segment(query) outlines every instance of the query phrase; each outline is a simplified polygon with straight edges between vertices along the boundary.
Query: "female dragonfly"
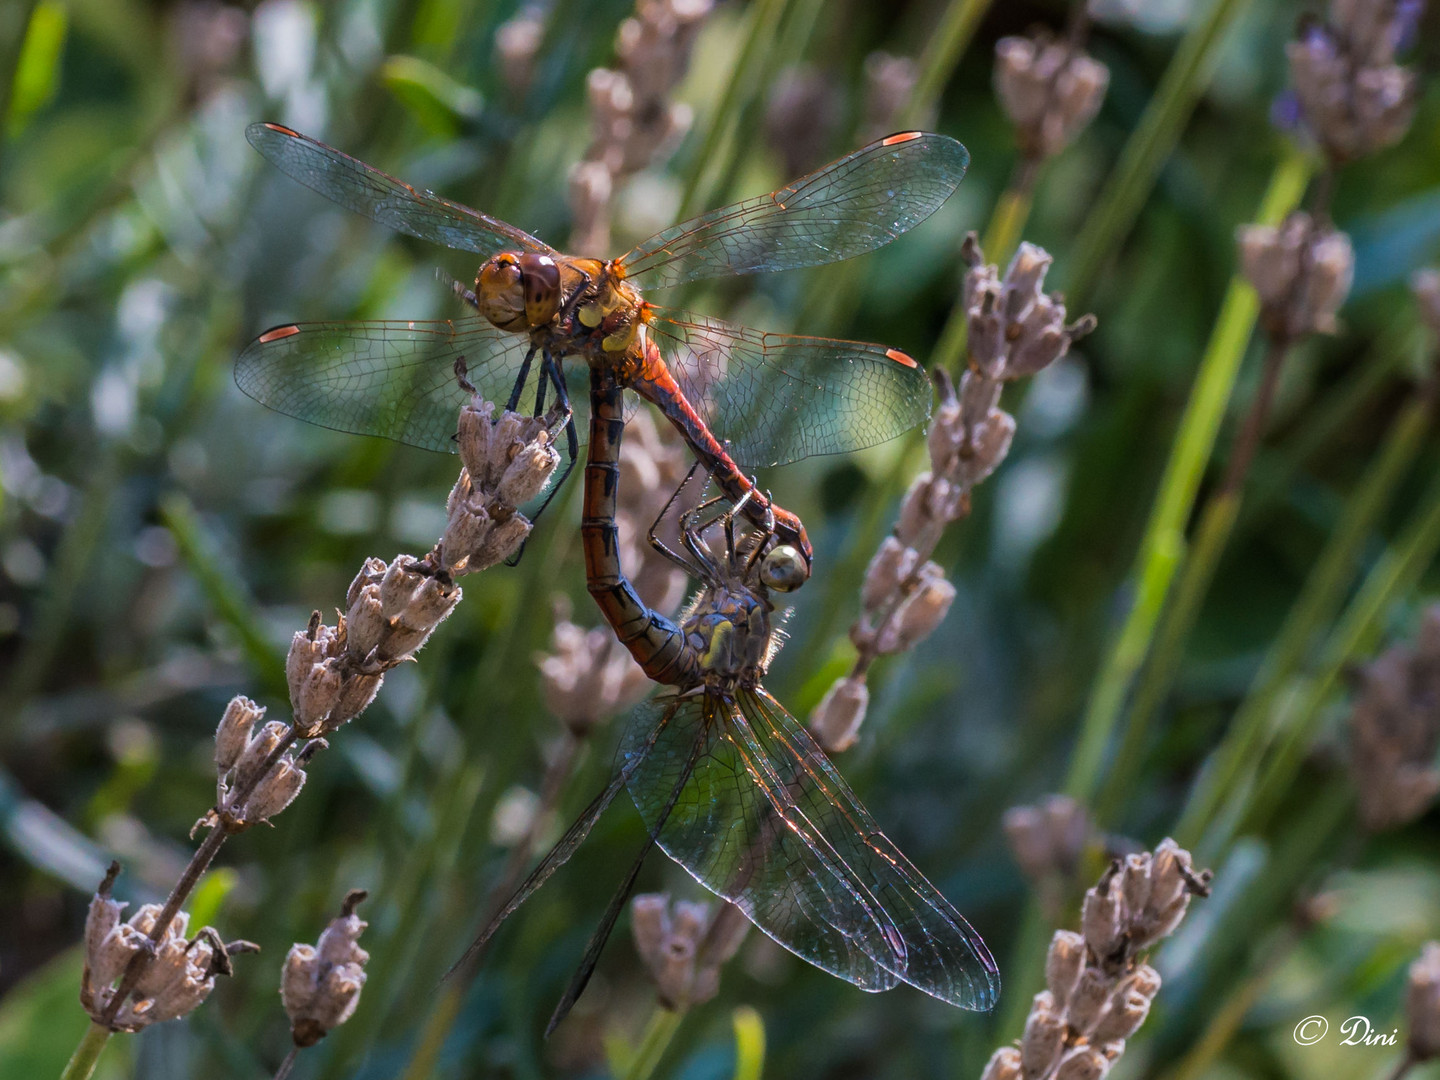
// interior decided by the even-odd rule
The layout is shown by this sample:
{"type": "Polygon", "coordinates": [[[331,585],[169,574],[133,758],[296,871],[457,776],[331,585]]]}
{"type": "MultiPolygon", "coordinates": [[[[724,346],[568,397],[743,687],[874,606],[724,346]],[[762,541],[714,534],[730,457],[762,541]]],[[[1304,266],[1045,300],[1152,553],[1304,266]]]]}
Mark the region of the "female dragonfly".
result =
{"type": "MultiPolygon", "coordinates": [[[[753,487],[745,470],[815,455],[851,451],[895,437],[928,418],[931,390],[924,373],[909,355],[880,345],[765,333],[700,315],[665,310],[644,300],[635,283],[661,288],[721,276],[813,266],[852,257],[882,246],[928,217],[951,195],[964,176],[969,156],[960,142],[916,130],[883,138],[777,191],[707,213],[660,232],[613,261],[564,255],[513,225],[409,185],[290,128],[264,122],[247,130],[250,143],[288,175],[338,203],[403,233],[484,256],[472,288],[455,288],[480,317],[438,321],[326,322],[277,326],[260,335],[239,357],[235,374],[239,388],[265,405],[322,426],[389,438],[430,449],[452,450],[455,412],[469,395],[451,375],[462,356],[469,379],[484,396],[519,408],[537,355],[540,361],[529,400],[539,416],[549,386],[568,409],[569,395],[560,361],[571,356],[605,372],[662,409],[724,492],[758,524],[772,513],[778,537],[798,548],[809,565],[810,549],[800,522],[753,487]]],[[[573,417],[567,423],[571,461],[579,450],[573,417]]]]}
{"type": "Polygon", "coordinates": [[[681,519],[682,553],[653,542],[703,582],[702,590],[678,625],[644,606],[620,567],[615,517],[619,448],[624,422],[620,385],[608,371],[592,375],[590,447],[585,472],[583,536],[589,586],[607,620],[651,678],[674,689],[640,708],[629,721],[614,779],[522,884],[471,947],[481,948],[502,922],[573,853],[620,790],[627,787],[649,830],[648,840],[593,936],[581,965],[550,1021],[551,1031],[581,994],[650,847],[657,844],[706,888],[738,906],[756,926],[794,954],[868,991],[882,991],[905,982],[950,1004],[982,1011],[991,1008],[1000,990],[996,965],[984,943],[961,915],[883,833],[806,730],[760,684],[778,643],[770,594],[797,589],[808,576],[799,552],[762,528],[736,540],[733,510],[705,521],[705,502],[681,519]],[[716,554],[706,535],[717,528],[724,532],[723,550],[716,554]]]}

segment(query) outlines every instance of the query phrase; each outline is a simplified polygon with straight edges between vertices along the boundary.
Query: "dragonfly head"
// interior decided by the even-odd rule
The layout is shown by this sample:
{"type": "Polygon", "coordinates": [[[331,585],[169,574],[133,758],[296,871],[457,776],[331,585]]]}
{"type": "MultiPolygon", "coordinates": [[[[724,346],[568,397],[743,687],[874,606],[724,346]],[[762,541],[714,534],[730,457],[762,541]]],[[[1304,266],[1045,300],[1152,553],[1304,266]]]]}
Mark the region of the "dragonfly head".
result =
{"type": "Polygon", "coordinates": [[[560,269],[553,258],[546,254],[502,252],[483,263],[476,277],[475,295],[480,312],[498,329],[520,332],[547,325],[558,312],[561,301],[560,269]]]}
{"type": "Polygon", "coordinates": [[[808,580],[810,567],[798,549],[790,544],[779,544],[769,550],[761,561],[759,569],[760,582],[767,588],[779,592],[790,592],[799,588],[808,580]]]}

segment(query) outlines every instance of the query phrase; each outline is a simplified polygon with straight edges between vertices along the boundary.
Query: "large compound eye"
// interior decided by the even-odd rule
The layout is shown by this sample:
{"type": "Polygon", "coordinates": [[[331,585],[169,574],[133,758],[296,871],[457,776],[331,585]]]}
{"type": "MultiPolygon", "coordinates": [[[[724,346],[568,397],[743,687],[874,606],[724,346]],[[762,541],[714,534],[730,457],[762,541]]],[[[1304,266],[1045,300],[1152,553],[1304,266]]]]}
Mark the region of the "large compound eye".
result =
{"type": "Polygon", "coordinates": [[[808,580],[808,569],[798,550],[790,545],[778,545],[765,555],[760,568],[760,577],[763,584],[768,588],[781,592],[788,592],[796,590],[808,580]]]}
{"type": "Polygon", "coordinates": [[[560,306],[560,270],[554,259],[548,255],[528,253],[520,257],[519,267],[522,278],[526,313],[531,327],[542,327],[555,316],[560,306]]]}
{"type": "Polygon", "coordinates": [[[477,276],[476,295],[478,309],[493,324],[502,330],[517,331],[529,329],[521,267],[515,255],[503,252],[483,264],[477,276]]]}

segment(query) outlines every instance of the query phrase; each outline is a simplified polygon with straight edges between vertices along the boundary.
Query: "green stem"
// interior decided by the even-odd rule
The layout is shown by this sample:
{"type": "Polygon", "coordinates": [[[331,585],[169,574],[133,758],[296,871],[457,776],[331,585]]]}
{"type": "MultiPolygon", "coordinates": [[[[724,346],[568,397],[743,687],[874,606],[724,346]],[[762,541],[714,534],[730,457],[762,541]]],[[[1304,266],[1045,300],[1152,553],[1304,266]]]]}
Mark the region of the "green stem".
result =
{"type": "Polygon", "coordinates": [[[736,1065],[732,1080],[761,1080],[765,1055],[766,1040],[763,1020],[757,1010],[749,1006],[740,1006],[733,1011],[732,1020],[736,1041],[736,1065]]]}
{"type": "Polygon", "coordinates": [[[943,90],[972,39],[980,21],[989,7],[991,0],[951,0],[939,24],[929,38],[918,62],[919,72],[910,100],[901,115],[902,126],[918,125],[925,122],[936,105],[943,90]]]}
{"type": "MultiPolygon", "coordinates": [[[[1185,547],[1184,533],[1207,462],[1211,455],[1259,309],[1258,296],[1239,276],[1232,278],[1200,366],[1129,581],[1135,599],[1119,632],[1115,635],[1092,691],[1066,785],[1067,794],[1088,802],[1098,786],[1105,751],[1133,679],[1143,661],[1185,547]]],[[[1257,216],[1261,224],[1276,224],[1299,203],[1312,166],[1300,153],[1292,151],[1277,164],[1257,216]]]]}
{"type": "MultiPolygon", "coordinates": [[[[1334,620],[1363,549],[1398,484],[1413,463],[1430,427],[1433,407],[1427,391],[1412,399],[1391,427],[1383,447],[1353,490],[1332,533],[1237,711],[1212,766],[1194,789],[1177,829],[1184,835],[1198,835],[1213,819],[1222,798],[1262,744],[1283,690],[1304,662],[1322,631],[1334,620]]],[[[1117,765],[1114,789],[1122,789],[1121,772],[1133,773],[1138,761],[1130,760],[1127,769],[1117,765]]]]}
{"type": "Polygon", "coordinates": [[[1234,530],[1242,502],[1244,484],[1269,417],[1276,387],[1289,348],[1285,343],[1271,340],[1267,349],[1261,383],[1234,444],[1223,480],[1205,505],[1173,599],[1164,609],[1128,715],[1116,765],[1096,806],[1119,801],[1131,777],[1122,773],[1118,762],[1133,761],[1142,755],[1150,726],[1165,701],[1181,665],[1185,645],[1198,618],[1225,549],[1234,530]]]}
{"type": "Polygon", "coordinates": [[[711,168],[716,166],[720,148],[728,139],[742,110],[767,84],[767,80],[756,78],[756,69],[764,67],[776,41],[778,28],[789,0],[759,0],[749,8],[749,25],[729,81],[716,108],[707,121],[704,137],[687,179],[677,220],[684,220],[696,213],[703,194],[702,185],[711,168]]]}
{"type": "Polygon", "coordinates": [[[1071,266],[1066,291],[1073,309],[1079,310],[1089,302],[1091,291],[1111,255],[1129,231],[1144,204],[1164,162],[1169,157],[1210,78],[1216,56],[1230,26],[1244,10],[1250,0],[1215,0],[1206,17],[1195,22],[1182,40],[1155,93],[1121,153],[1114,170],[1101,189],[1098,203],[1086,219],[1074,246],[1076,257],[1071,266]]]}
{"type": "Polygon", "coordinates": [[[88,1080],[93,1074],[101,1053],[112,1033],[106,1027],[92,1022],[73,1053],[61,1075],[60,1080],[88,1080]]]}
{"type": "Polygon", "coordinates": [[[654,1071],[677,1031],[685,1014],[681,1011],[668,1009],[657,1004],[648,1023],[640,1044],[624,1073],[623,1080],[648,1080],[654,1071]]]}

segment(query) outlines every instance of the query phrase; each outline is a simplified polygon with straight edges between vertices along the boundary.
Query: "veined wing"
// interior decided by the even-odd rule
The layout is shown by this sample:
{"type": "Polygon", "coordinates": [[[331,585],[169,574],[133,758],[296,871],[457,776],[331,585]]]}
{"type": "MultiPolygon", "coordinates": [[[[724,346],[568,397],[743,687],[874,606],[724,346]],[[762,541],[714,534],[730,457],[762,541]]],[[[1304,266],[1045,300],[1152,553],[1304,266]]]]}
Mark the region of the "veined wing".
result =
{"type": "Polygon", "coordinates": [[[447,247],[489,256],[506,249],[555,254],[547,245],[522,230],[470,208],[416,188],[312,138],[277,124],[257,123],[247,127],[246,138],[265,157],[292,178],[337,203],[397,231],[447,247]]]}
{"type": "Polygon", "coordinates": [[[707,888],[734,903],[766,934],[805,960],[870,992],[897,986],[897,957],[879,963],[873,953],[891,951],[882,915],[865,886],[856,882],[772,807],[736,742],[726,735],[733,704],[704,692],[681,696],[662,696],[642,709],[628,727],[622,749],[626,769],[634,769],[627,787],[648,828],[658,831],[659,846],[707,888]],[[693,767],[663,825],[659,825],[667,803],[692,760],[693,767]],[[697,761],[693,752],[702,727],[706,744],[697,761]]]}
{"type": "Polygon", "coordinates": [[[763,689],[738,691],[738,711],[732,711],[725,734],[775,813],[838,870],[854,890],[869,897],[884,934],[896,947],[888,954],[880,941],[867,942],[867,953],[883,964],[889,955],[899,959],[890,970],[903,981],[951,1005],[983,1011],[992,1008],[999,993],[998,969],[983,941],[960,914],[883,833],[820,748],[797,721],[763,689]]]}
{"type": "Polygon", "coordinates": [[[963,178],[970,159],[960,142],[942,135],[912,131],[883,138],[776,191],[709,212],[658,233],[623,256],[619,263],[632,278],[647,274],[647,287],[664,287],[712,277],[799,268],[848,259],[883,246],[927,218],[949,198],[963,178]]]}
{"type": "MultiPolygon", "coordinates": [[[[235,366],[235,382],[248,396],[277,411],[334,430],[386,438],[430,450],[453,453],[459,410],[471,397],[457,379],[455,360],[464,357],[466,377],[485,398],[503,407],[510,394],[530,340],[525,336],[500,331],[480,318],[452,321],[376,321],[300,323],[277,327],[259,336],[241,354],[235,366]]],[[[532,402],[536,380],[532,371],[525,406],[532,402]]]]}
{"type": "Polygon", "coordinates": [[[697,314],[667,310],[648,305],[648,331],[689,400],[717,438],[728,444],[731,456],[747,469],[782,464],[813,456],[849,452],[888,441],[927,421],[932,399],[930,380],[916,362],[904,353],[876,344],[768,333],[697,314]]]}

